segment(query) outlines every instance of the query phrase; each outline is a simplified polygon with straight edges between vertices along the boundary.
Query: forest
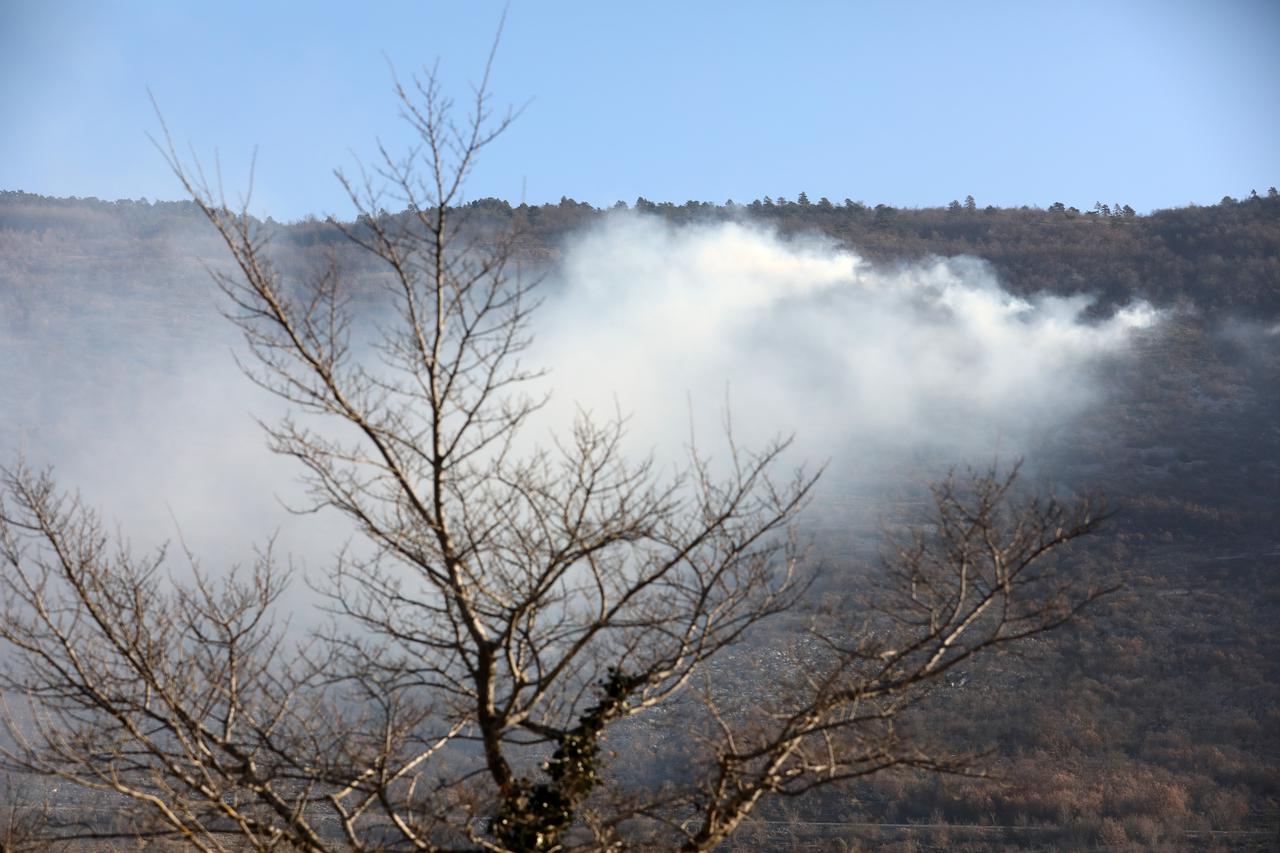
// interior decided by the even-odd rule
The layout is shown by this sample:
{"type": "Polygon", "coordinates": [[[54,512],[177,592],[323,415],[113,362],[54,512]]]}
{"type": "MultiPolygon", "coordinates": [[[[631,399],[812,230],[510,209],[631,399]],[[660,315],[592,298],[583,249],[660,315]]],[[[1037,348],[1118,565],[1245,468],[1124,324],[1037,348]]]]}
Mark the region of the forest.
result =
{"type": "MultiPolygon", "coordinates": [[[[905,731],[945,752],[982,754],[980,774],[902,767],[801,796],[765,799],[721,849],[1125,849],[1273,849],[1280,841],[1280,519],[1280,197],[1274,187],[1214,204],[1137,213],[1126,204],[1100,202],[1084,212],[1049,199],[1045,207],[994,208],[968,197],[937,208],[897,208],[847,199],[766,197],[746,203],[655,203],[642,198],[603,210],[566,198],[558,204],[514,205],[499,199],[461,200],[449,210],[477,246],[509,237],[513,260],[549,275],[572,253],[581,234],[623,215],[678,229],[742,224],[786,245],[806,240],[855,253],[874,270],[891,270],[959,256],[977,258],[1008,294],[1029,300],[1082,298],[1084,329],[1143,299],[1163,318],[1132,333],[1131,347],[1088,364],[1091,403],[1052,422],[1035,421],[1008,440],[1028,482],[1065,494],[1100,494],[1111,515],[1064,559],[1117,584],[1065,625],[1012,650],[958,666],[902,718],[905,731]]],[[[98,426],[135,416],[129,395],[182,395],[176,380],[228,340],[208,276],[230,267],[199,203],[54,198],[0,191],[0,451],[26,450],[36,462],[115,453],[98,426]]],[[[806,560],[819,565],[807,607],[833,606],[874,572],[889,531],[916,521],[934,483],[954,465],[985,464],[986,457],[941,444],[894,456],[871,485],[845,486],[837,463],[796,524],[812,545],[806,560]]],[[[334,259],[357,281],[375,266],[357,245],[414,219],[416,210],[374,210],[345,223],[254,221],[286,279],[334,259]]],[[[804,667],[807,609],[760,624],[749,642],[729,648],[713,670],[722,690],[745,697],[758,688],[757,666],[779,679],[804,667]],[[751,656],[760,647],[787,650],[764,664],[751,656]]],[[[681,727],[647,716],[609,742],[609,750],[655,755],[649,774],[618,782],[638,785],[678,775],[681,727]]],[[[21,807],[73,805],[79,795],[8,778],[9,845],[22,840],[21,807]]],[[[375,294],[350,293],[356,313],[376,304],[375,294]]]]}
{"type": "MultiPolygon", "coordinates": [[[[675,223],[746,219],[771,226],[784,234],[821,233],[854,247],[871,260],[887,262],[930,256],[974,255],[992,264],[1004,284],[1018,294],[1087,292],[1097,298],[1099,311],[1139,295],[1166,306],[1183,302],[1204,311],[1268,319],[1280,315],[1280,240],[1276,228],[1278,193],[1272,188],[1236,199],[1226,195],[1218,205],[1181,207],[1137,215],[1131,207],[1099,202],[1087,212],[1054,201],[1043,208],[979,208],[972,199],[937,208],[897,208],[846,199],[838,205],[824,198],[812,203],[803,191],[793,200],[766,197],[746,204],[697,202],[619,202],[612,207],[654,214],[675,223]]],[[[115,234],[143,240],[202,233],[203,221],[193,203],[50,198],[14,191],[0,192],[5,231],[29,235],[63,232],[85,238],[115,234]]],[[[558,204],[516,205],[488,197],[463,204],[469,222],[479,229],[516,226],[531,257],[554,257],[565,236],[609,212],[565,197],[558,204]]],[[[279,241],[291,245],[342,244],[342,235],[315,218],[286,225],[267,222],[280,230],[279,241]]]]}

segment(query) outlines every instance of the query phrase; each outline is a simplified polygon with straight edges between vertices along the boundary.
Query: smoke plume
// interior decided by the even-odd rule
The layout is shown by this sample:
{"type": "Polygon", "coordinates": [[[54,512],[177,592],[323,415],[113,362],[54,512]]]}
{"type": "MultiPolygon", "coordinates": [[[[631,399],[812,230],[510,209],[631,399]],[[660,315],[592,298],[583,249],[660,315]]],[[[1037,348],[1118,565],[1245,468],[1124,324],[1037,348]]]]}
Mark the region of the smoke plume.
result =
{"type": "MultiPolygon", "coordinates": [[[[892,476],[912,453],[953,462],[988,462],[993,451],[1008,459],[1027,452],[1037,431],[1084,412],[1098,393],[1097,359],[1124,353],[1130,331],[1158,321],[1151,307],[1138,303],[1102,321],[1085,319],[1088,297],[1019,299],[1003,290],[989,266],[973,258],[936,259],[887,267],[870,264],[853,251],[819,238],[783,238],[768,230],[741,222],[676,226],[652,216],[612,214],[570,240],[545,283],[527,361],[550,369],[543,383],[554,394],[529,440],[545,443],[583,407],[599,416],[628,415],[631,450],[679,461],[692,433],[703,451],[718,452],[726,409],[741,447],[754,447],[774,436],[796,434],[792,460],[830,465],[827,487],[843,488],[860,475],[892,476]]],[[[291,518],[280,504],[300,504],[295,466],[268,453],[253,417],[274,420],[281,407],[238,373],[231,352],[237,341],[203,278],[176,289],[158,261],[131,268],[130,293],[140,307],[160,298],[178,301],[159,315],[112,303],[109,288],[97,288],[94,310],[70,314],[56,280],[47,283],[48,301],[28,304],[26,322],[6,325],[4,380],[21,404],[0,419],[5,444],[24,446],[31,463],[55,463],[60,482],[77,487],[141,548],[181,535],[210,568],[252,558],[251,545],[281,530],[280,546],[322,566],[344,536],[328,518],[291,518]]]]}
{"type": "Polygon", "coordinates": [[[740,223],[675,226],[655,217],[615,214],[571,242],[549,285],[550,297],[537,319],[534,361],[550,366],[560,424],[573,404],[607,416],[617,406],[628,415],[636,442],[662,449],[687,443],[692,419],[695,435],[715,437],[726,407],[739,437],[750,443],[795,433],[798,454],[819,462],[831,458],[837,470],[858,466],[861,457],[926,447],[960,457],[995,449],[1012,456],[1024,452],[1036,430],[1072,417],[1094,400],[1099,386],[1094,369],[1099,357],[1123,352],[1132,330],[1153,325],[1159,316],[1147,303],[1136,303],[1101,321],[1085,319],[1089,296],[1020,298],[1005,292],[988,265],[974,257],[939,258],[879,267],[821,237],[783,238],[768,230],[740,223]]]}

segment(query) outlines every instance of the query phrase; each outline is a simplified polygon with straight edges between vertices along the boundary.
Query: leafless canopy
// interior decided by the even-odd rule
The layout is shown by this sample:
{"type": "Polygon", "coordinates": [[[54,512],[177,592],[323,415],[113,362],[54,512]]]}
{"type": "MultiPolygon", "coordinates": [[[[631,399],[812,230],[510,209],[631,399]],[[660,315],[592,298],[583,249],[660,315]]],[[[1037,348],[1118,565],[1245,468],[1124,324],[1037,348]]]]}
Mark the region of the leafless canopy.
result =
{"type": "Polygon", "coordinates": [[[278,626],[275,607],[287,579],[267,548],[249,572],[179,584],[165,578],[162,553],[141,558],[113,545],[94,513],[57,489],[48,474],[16,466],[6,473],[0,532],[10,734],[4,760],[14,770],[54,777],[100,792],[83,810],[109,815],[81,833],[178,838],[200,849],[616,849],[653,845],[705,851],[729,836],[766,794],[794,794],[895,766],[951,767],[899,735],[893,722],[941,674],[979,652],[1049,630],[1100,593],[1066,582],[1050,552],[1095,528],[1098,518],[1088,505],[1009,504],[1010,477],[980,476],[968,492],[949,482],[937,488],[937,525],[899,548],[873,620],[864,609],[823,617],[804,671],[777,674],[774,694],[751,704],[733,698],[709,666],[762,620],[796,608],[804,593],[789,524],[811,493],[812,474],[775,475],[784,441],[750,453],[731,447],[717,467],[693,450],[682,475],[672,478],[622,453],[623,422],[581,419],[549,449],[520,453],[516,438],[543,401],[523,394],[533,284],[517,271],[512,239],[459,228],[463,185],[477,157],[513,118],[492,113],[486,73],[462,119],[431,73],[395,90],[419,143],[402,158],[382,149],[376,167],[340,179],[361,213],[355,224],[332,223],[382,265],[382,296],[394,309],[364,360],[348,280],[334,267],[306,282],[287,282],[272,264],[258,223],[162,142],[174,172],[228,245],[235,271],[215,274],[251,352],[250,378],[292,404],[294,415],[265,428],[273,450],[299,460],[316,507],[348,519],[365,543],[335,558],[325,586],[335,625],[300,645],[278,626]],[[626,755],[607,765],[601,743],[607,732],[625,733],[663,706],[687,721],[695,778],[653,786],[609,784],[625,775],[626,755]],[[406,213],[381,213],[388,197],[406,213]]]}

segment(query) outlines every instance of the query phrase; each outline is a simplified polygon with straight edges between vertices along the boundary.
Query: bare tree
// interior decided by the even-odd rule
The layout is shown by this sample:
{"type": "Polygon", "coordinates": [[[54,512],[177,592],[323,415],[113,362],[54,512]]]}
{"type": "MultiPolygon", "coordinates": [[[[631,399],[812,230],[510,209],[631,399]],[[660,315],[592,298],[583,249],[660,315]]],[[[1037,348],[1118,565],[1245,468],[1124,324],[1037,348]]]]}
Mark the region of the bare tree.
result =
{"type": "Polygon", "coordinates": [[[27,851],[46,850],[52,848],[46,830],[50,824],[51,808],[48,800],[14,785],[14,780],[6,775],[0,782],[0,853],[27,853],[27,851]]]}
{"type": "Polygon", "coordinates": [[[2,687],[31,711],[21,724],[11,715],[7,766],[101,792],[92,806],[112,815],[104,835],[179,839],[200,849],[619,849],[651,843],[705,851],[730,836],[765,795],[792,795],[900,765],[955,770],[961,759],[933,754],[902,735],[894,724],[944,672],[976,654],[1054,628],[1099,594],[1060,570],[1052,554],[1099,522],[1089,505],[1010,504],[1012,478],[978,477],[970,494],[947,482],[936,490],[937,526],[899,548],[875,607],[828,615],[812,628],[822,645],[802,671],[771,673],[779,689],[753,706],[736,699],[709,668],[765,619],[796,610],[806,593],[791,523],[810,495],[815,474],[776,475],[785,440],[751,453],[729,444],[718,465],[694,449],[681,476],[623,454],[624,420],[597,423],[583,415],[553,447],[520,454],[516,439],[543,401],[522,393],[534,283],[518,273],[513,237],[469,232],[458,219],[464,184],[478,155],[514,118],[491,113],[487,68],[463,120],[431,74],[395,90],[419,143],[403,158],[382,149],[376,168],[340,178],[361,214],[353,224],[332,223],[382,265],[376,281],[395,318],[376,335],[374,360],[361,359],[350,282],[335,265],[309,281],[288,281],[272,264],[266,239],[244,204],[235,208],[165,141],[162,146],[178,178],[227,244],[235,268],[214,274],[253,355],[250,378],[292,404],[294,415],[265,428],[272,448],[301,462],[315,507],[346,517],[365,543],[336,557],[325,585],[334,625],[297,646],[274,618],[287,578],[266,548],[251,569],[216,580],[201,571],[186,585],[165,579],[162,552],[141,558],[112,543],[94,513],[57,489],[47,471],[8,470],[0,526],[5,611],[0,634],[12,653],[2,687]],[[606,784],[622,771],[601,752],[604,735],[673,705],[688,728],[696,774],[660,785],[606,784]],[[406,213],[381,213],[388,198],[406,213]]]}

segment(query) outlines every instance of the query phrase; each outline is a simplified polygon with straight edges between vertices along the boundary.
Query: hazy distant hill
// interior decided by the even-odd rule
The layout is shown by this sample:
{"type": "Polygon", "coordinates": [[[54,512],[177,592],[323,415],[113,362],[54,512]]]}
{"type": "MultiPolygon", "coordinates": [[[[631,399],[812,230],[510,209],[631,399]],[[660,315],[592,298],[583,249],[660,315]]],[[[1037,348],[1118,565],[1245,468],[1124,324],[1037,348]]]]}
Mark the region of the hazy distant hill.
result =
{"type": "MultiPolygon", "coordinates": [[[[994,747],[999,782],[897,776],[765,815],[798,822],[983,823],[1009,827],[1003,835],[909,836],[943,847],[1141,845],[1169,849],[1209,842],[1208,832],[1262,834],[1214,836],[1220,845],[1264,849],[1280,823],[1280,491],[1280,199],[1273,191],[1260,197],[1138,215],[1127,209],[993,209],[957,202],[947,208],[909,209],[773,199],[743,205],[653,204],[639,199],[634,207],[679,223],[743,218],[768,224],[785,234],[822,233],[873,260],[888,263],[931,255],[973,254],[991,263],[1007,288],[1015,293],[1096,294],[1098,313],[1140,297],[1171,309],[1168,321],[1136,339],[1138,358],[1106,364],[1103,400],[1084,417],[1038,436],[1034,460],[1060,483],[1102,490],[1120,512],[1106,534],[1078,557],[1083,563],[1119,572],[1127,589],[1029,659],[998,660],[979,679],[960,678],[932,701],[946,703],[948,726],[935,734],[960,746],[994,747]]],[[[47,432],[50,446],[85,447],[84,421],[59,417],[68,405],[94,417],[129,417],[128,395],[165,396],[169,376],[195,367],[166,363],[158,353],[204,353],[230,333],[217,313],[205,266],[228,263],[210,228],[191,203],[108,202],[3,192],[0,201],[0,460],[6,460],[24,429],[47,432]]],[[[553,261],[576,230],[607,213],[570,200],[534,207],[483,198],[463,210],[475,231],[518,225],[524,258],[553,261]]],[[[283,224],[263,222],[285,275],[300,274],[332,255],[351,270],[372,269],[333,227],[317,221],[283,224]]],[[[830,531],[816,549],[836,566],[873,530],[830,531]]],[[[849,578],[836,571],[822,581],[837,586],[849,578]]]]}
{"type": "MultiPolygon", "coordinates": [[[[736,218],[766,223],[784,233],[818,232],[853,247],[873,261],[893,261],[932,255],[972,254],[992,263],[1007,288],[1018,294],[1086,292],[1100,297],[1100,310],[1139,296],[1165,307],[1181,300],[1213,313],[1236,312],[1258,319],[1280,318],[1280,195],[1273,190],[1239,201],[1225,197],[1219,205],[1183,207],[1139,215],[1127,206],[1102,205],[1085,212],[1055,204],[1046,209],[980,207],[955,201],[947,208],[901,208],[845,202],[769,199],[748,204],[653,203],[641,198],[632,207],[679,223],[736,218]]],[[[58,199],[9,191],[0,193],[0,257],[6,276],[21,274],[21,258],[63,235],[88,240],[113,255],[164,240],[183,239],[190,250],[215,252],[206,224],[191,202],[100,201],[95,199],[58,199]]],[[[499,199],[482,199],[467,204],[462,212],[476,229],[518,226],[530,257],[553,257],[566,235],[606,212],[566,198],[558,204],[513,206],[499,199]]],[[[319,244],[342,246],[343,237],[323,222],[307,221],[284,225],[267,222],[279,247],[302,248],[319,244]]]]}

